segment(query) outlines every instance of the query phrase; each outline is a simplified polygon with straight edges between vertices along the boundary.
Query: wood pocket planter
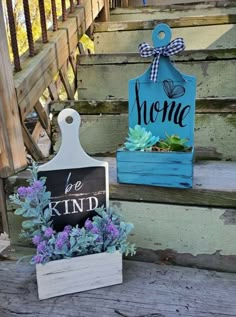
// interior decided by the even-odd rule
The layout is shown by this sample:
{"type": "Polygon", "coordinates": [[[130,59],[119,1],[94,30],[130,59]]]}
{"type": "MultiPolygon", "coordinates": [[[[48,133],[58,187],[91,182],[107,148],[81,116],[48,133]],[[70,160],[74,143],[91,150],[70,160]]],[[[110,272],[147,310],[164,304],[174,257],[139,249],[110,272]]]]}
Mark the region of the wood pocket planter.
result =
{"type": "Polygon", "coordinates": [[[191,152],[162,152],[126,151],[122,149],[117,151],[117,170],[118,182],[123,183],[143,184],[150,185],[168,187],[187,188],[192,187],[193,171],[194,135],[194,122],[195,108],[196,86],[196,78],[179,72],[171,62],[169,56],[178,53],[184,49],[184,43],[182,38],[178,38],[170,42],[171,38],[171,30],[167,25],[160,23],[153,29],[152,37],[155,49],[146,43],[142,43],[139,49],[142,57],[153,56],[153,63],[144,74],[136,78],[129,80],[129,127],[133,128],[138,125],[150,132],[161,140],[165,140],[167,136],[177,135],[179,138],[188,140],[186,144],[189,148],[193,148],[191,152]],[[159,36],[163,33],[163,37],[159,36]]]}
{"type": "Polygon", "coordinates": [[[111,253],[101,253],[66,259],[52,261],[45,264],[36,264],[36,270],[38,289],[38,295],[40,300],[67,294],[75,293],[122,283],[122,254],[118,251],[111,253]]]}
{"type": "Polygon", "coordinates": [[[187,188],[192,188],[193,176],[193,150],[190,152],[146,152],[136,151],[132,152],[120,148],[117,152],[117,172],[118,182],[122,183],[139,184],[168,187],[187,188]]]}

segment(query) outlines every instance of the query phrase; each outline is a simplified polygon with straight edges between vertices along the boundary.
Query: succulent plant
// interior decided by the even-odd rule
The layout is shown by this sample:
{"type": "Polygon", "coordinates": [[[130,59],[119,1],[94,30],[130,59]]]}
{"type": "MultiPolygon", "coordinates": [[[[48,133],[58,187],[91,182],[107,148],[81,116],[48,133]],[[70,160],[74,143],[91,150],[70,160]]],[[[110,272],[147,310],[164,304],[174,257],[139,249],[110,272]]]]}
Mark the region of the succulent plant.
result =
{"type": "Polygon", "coordinates": [[[160,149],[164,149],[168,151],[185,151],[190,148],[185,144],[188,140],[187,138],[181,138],[177,135],[173,135],[169,136],[167,135],[166,139],[158,142],[158,146],[160,149]]]}
{"type": "Polygon", "coordinates": [[[129,128],[129,133],[127,138],[127,142],[124,143],[126,149],[130,151],[150,151],[152,150],[152,146],[156,144],[159,140],[161,138],[152,135],[152,133],[147,131],[139,125],[135,125],[135,127],[133,128],[129,128]]]}

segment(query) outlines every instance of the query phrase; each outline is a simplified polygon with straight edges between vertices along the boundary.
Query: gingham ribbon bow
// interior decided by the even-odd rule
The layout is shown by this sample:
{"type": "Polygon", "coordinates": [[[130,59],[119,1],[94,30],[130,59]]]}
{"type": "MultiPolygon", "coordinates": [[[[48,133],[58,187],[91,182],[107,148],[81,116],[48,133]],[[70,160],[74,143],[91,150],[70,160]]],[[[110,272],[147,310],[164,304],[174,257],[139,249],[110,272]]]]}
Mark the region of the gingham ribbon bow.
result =
{"type": "Polygon", "coordinates": [[[151,69],[150,80],[156,82],[157,82],[158,70],[159,65],[160,55],[166,56],[168,57],[176,54],[184,50],[185,46],[183,38],[176,38],[175,40],[171,41],[168,45],[160,47],[155,48],[151,47],[148,43],[141,43],[138,48],[141,57],[147,57],[154,56],[153,63],[152,61],[151,69]]]}

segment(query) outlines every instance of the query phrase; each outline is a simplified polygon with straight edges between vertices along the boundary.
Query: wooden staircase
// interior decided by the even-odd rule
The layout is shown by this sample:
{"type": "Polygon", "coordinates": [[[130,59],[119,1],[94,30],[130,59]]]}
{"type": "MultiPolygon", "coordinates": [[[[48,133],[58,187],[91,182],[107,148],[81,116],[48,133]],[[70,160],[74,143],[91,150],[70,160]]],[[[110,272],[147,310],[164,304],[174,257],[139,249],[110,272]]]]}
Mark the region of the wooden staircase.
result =
{"type": "MultiPolygon", "coordinates": [[[[56,153],[60,144],[60,136],[56,122],[59,111],[66,107],[74,108],[82,114],[81,142],[85,150],[91,155],[102,156],[104,160],[108,160],[110,165],[110,191],[111,205],[119,209],[126,219],[134,223],[135,229],[131,239],[139,247],[136,260],[161,262],[212,269],[236,272],[236,178],[236,151],[235,146],[236,124],[236,96],[235,92],[236,54],[236,7],[208,7],[194,8],[189,7],[178,9],[171,8],[162,10],[156,7],[117,9],[111,13],[111,23],[95,23],[94,28],[95,55],[78,56],[78,101],[56,102],[51,104],[53,134],[54,136],[53,152],[56,153]],[[196,126],[195,130],[196,160],[194,171],[194,185],[192,189],[185,190],[147,186],[118,184],[116,178],[115,150],[123,144],[128,131],[128,91],[127,86],[128,80],[142,74],[149,66],[152,59],[142,59],[137,52],[138,44],[145,40],[151,44],[150,38],[152,29],[159,22],[167,22],[173,29],[173,38],[180,36],[184,37],[186,44],[186,51],[174,58],[177,67],[183,72],[197,76],[196,126]]],[[[13,215],[14,207],[8,204],[8,216],[10,227],[11,238],[14,243],[20,243],[17,237],[20,227],[20,220],[13,215]]],[[[9,178],[5,188],[9,195],[16,186],[22,185],[28,177],[26,171],[15,177],[9,178]]]]}

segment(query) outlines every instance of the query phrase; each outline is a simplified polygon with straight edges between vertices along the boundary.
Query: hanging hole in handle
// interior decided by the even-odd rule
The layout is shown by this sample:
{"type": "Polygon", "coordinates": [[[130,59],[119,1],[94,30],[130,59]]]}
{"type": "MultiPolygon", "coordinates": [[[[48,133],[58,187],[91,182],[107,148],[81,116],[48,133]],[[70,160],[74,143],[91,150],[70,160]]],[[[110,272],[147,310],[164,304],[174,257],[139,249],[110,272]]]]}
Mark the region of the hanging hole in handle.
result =
{"type": "Polygon", "coordinates": [[[165,38],[166,35],[164,31],[160,31],[158,34],[158,38],[161,40],[165,38]]]}
{"type": "Polygon", "coordinates": [[[65,119],[65,121],[69,124],[71,124],[73,121],[73,117],[69,116],[68,115],[65,119]]]}

